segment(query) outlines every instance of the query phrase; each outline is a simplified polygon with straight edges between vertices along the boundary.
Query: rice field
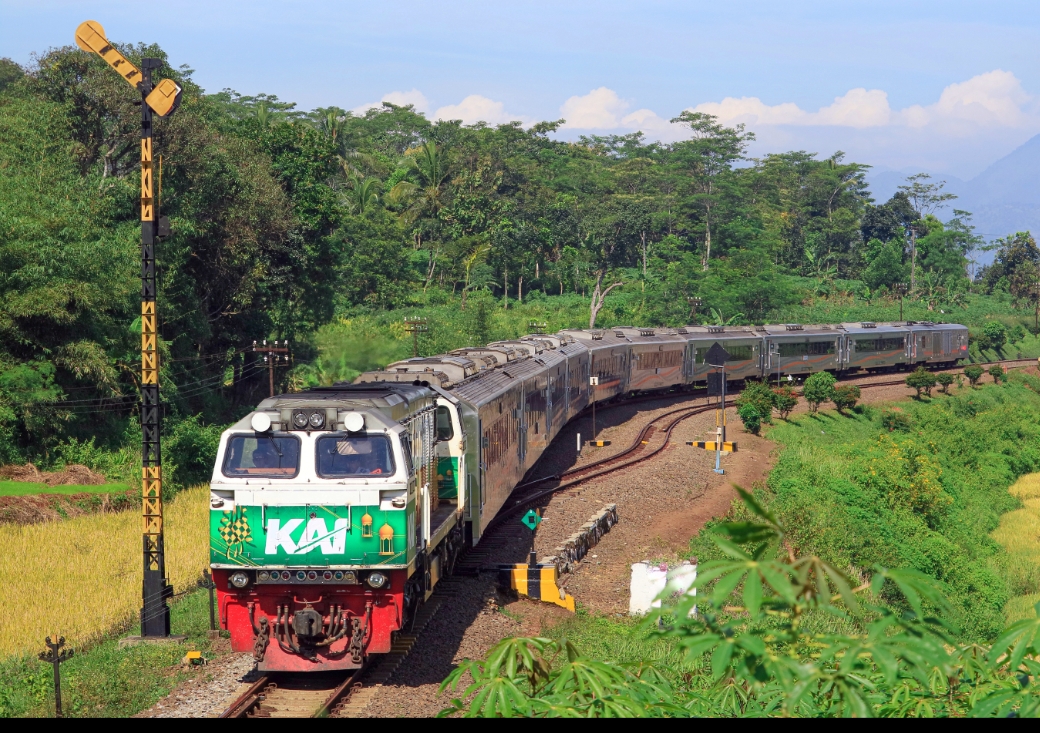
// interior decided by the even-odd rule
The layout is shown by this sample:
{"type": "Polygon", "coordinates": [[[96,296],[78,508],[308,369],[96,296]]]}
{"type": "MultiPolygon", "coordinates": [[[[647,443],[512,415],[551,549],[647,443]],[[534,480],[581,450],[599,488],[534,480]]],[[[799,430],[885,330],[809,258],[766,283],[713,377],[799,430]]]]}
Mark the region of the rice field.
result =
{"type": "MultiPolygon", "coordinates": [[[[3,621],[0,625],[0,657],[38,651],[45,636],[65,636],[71,647],[85,644],[136,617],[141,603],[142,563],[141,517],[136,510],[116,513],[96,514],[34,525],[0,525],[0,606],[3,610],[3,621]]],[[[208,487],[200,486],[182,492],[165,507],[166,570],[177,593],[194,584],[208,564],[208,487]]]]}
{"type": "Polygon", "coordinates": [[[1026,618],[1033,618],[1035,614],[1033,608],[1040,600],[1040,473],[1034,473],[1021,477],[1008,491],[1022,501],[1023,507],[1002,515],[999,527],[991,535],[1008,551],[1007,572],[1012,584],[1012,592],[1016,594],[1006,606],[1005,611],[1009,623],[1026,618]]]}

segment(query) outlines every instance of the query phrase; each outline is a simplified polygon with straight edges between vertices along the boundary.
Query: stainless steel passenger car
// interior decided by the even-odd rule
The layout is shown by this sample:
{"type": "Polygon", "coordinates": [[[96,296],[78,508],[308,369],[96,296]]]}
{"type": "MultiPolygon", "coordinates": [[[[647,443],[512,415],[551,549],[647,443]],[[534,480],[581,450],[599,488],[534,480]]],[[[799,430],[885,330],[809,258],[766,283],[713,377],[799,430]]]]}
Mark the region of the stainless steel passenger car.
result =
{"type": "Polygon", "coordinates": [[[456,461],[457,473],[444,496],[464,491],[469,541],[476,542],[510,494],[570,419],[594,402],[603,402],[634,393],[704,385],[711,369],[705,354],[717,341],[730,355],[725,368],[728,381],[800,379],[823,369],[841,375],[866,370],[911,369],[920,364],[949,365],[967,354],[967,328],[951,324],[901,323],[848,323],[833,325],[700,326],[669,329],[622,327],[591,330],[565,330],[555,334],[536,334],[453,351],[449,354],[404,360],[358,377],[359,382],[413,382],[430,385],[441,393],[438,403],[462,434],[441,459],[456,461]]]}

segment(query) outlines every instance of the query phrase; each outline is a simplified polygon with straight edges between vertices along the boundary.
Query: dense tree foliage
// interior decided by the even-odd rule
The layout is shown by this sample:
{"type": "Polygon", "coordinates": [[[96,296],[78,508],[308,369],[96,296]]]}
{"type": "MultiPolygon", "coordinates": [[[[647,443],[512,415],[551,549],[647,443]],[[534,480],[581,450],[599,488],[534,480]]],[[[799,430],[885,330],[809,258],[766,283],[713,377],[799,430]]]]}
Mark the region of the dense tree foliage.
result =
{"type": "MultiPolygon", "coordinates": [[[[588,310],[574,325],[614,322],[611,299],[640,297],[631,317],[647,325],[680,325],[695,320],[744,323],[776,318],[789,306],[862,287],[869,301],[914,275],[931,310],[969,288],[966,266],[978,243],[964,211],[943,224],[941,186],[919,178],[885,204],[872,203],[860,163],[799,151],[747,158],[751,132],[700,113],[683,112],[672,121],[686,136],[672,145],[649,141],[640,133],[560,140],[560,121],[492,125],[430,120],[410,106],[383,105],[359,114],[332,107],[303,112],[271,95],[243,96],[230,90],[208,94],[193,82],[191,69],[162,67],[156,75],[175,78],[185,91],[179,112],[156,123],[156,150],[161,156],[161,206],[174,232],[159,245],[163,386],[168,420],[200,415],[203,424],[225,421],[265,392],[266,368],[251,350],[254,339],[290,339],[297,367],[277,373],[279,385],[307,383],[321,373],[316,332],[325,324],[387,309],[453,303],[463,312],[477,293],[484,333],[490,333],[494,311],[531,298],[584,297],[588,310]]],[[[26,69],[5,59],[0,64],[0,330],[0,460],[44,460],[63,440],[95,437],[103,444],[122,441],[137,397],[137,94],[99,59],[69,46],[48,52],[26,69]]],[[[1021,236],[1002,245],[997,265],[983,273],[986,286],[1032,303],[1035,262],[1021,236]]],[[[166,56],[158,47],[120,46],[130,59],[166,56]]]]}

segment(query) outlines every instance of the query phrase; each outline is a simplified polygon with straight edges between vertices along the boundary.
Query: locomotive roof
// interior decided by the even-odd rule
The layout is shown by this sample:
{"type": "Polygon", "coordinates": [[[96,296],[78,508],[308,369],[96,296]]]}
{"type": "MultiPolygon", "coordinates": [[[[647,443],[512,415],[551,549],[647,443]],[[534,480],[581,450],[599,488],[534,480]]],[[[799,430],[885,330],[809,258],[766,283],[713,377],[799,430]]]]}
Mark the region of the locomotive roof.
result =
{"type": "Polygon", "coordinates": [[[362,384],[338,383],[328,387],[316,387],[299,393],[285,394],[265,399],[256,407],[255,411],[279,411],[283,419],[295,408],[314,407],[350,410],[373,410],[381,413],[391,420],[398,422],[417,411],[435,404],[434,393],[428,388],[410,383],[372,383],[362,384]]]}

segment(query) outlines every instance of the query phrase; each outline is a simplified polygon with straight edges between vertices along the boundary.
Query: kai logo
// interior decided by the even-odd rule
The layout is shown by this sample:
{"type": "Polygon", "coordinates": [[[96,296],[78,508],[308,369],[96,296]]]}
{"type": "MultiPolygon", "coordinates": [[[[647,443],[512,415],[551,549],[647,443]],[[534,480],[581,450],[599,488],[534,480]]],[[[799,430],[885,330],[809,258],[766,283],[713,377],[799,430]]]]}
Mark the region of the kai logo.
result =
{"type": "Polygon", "coordinates": [[[266,535],[266,555],[274,555],[281,551],[288,555],[303,555],[318,549],[324,555],[336,555],[345,553],[346,535],[349,526],[347,519],[336,519],[331,532],[323,518],[310,518],[295,540],[292,535],[304,525],[304,519],[289,519],[284,521],[273,518],[269,520],[266,535]]]}

